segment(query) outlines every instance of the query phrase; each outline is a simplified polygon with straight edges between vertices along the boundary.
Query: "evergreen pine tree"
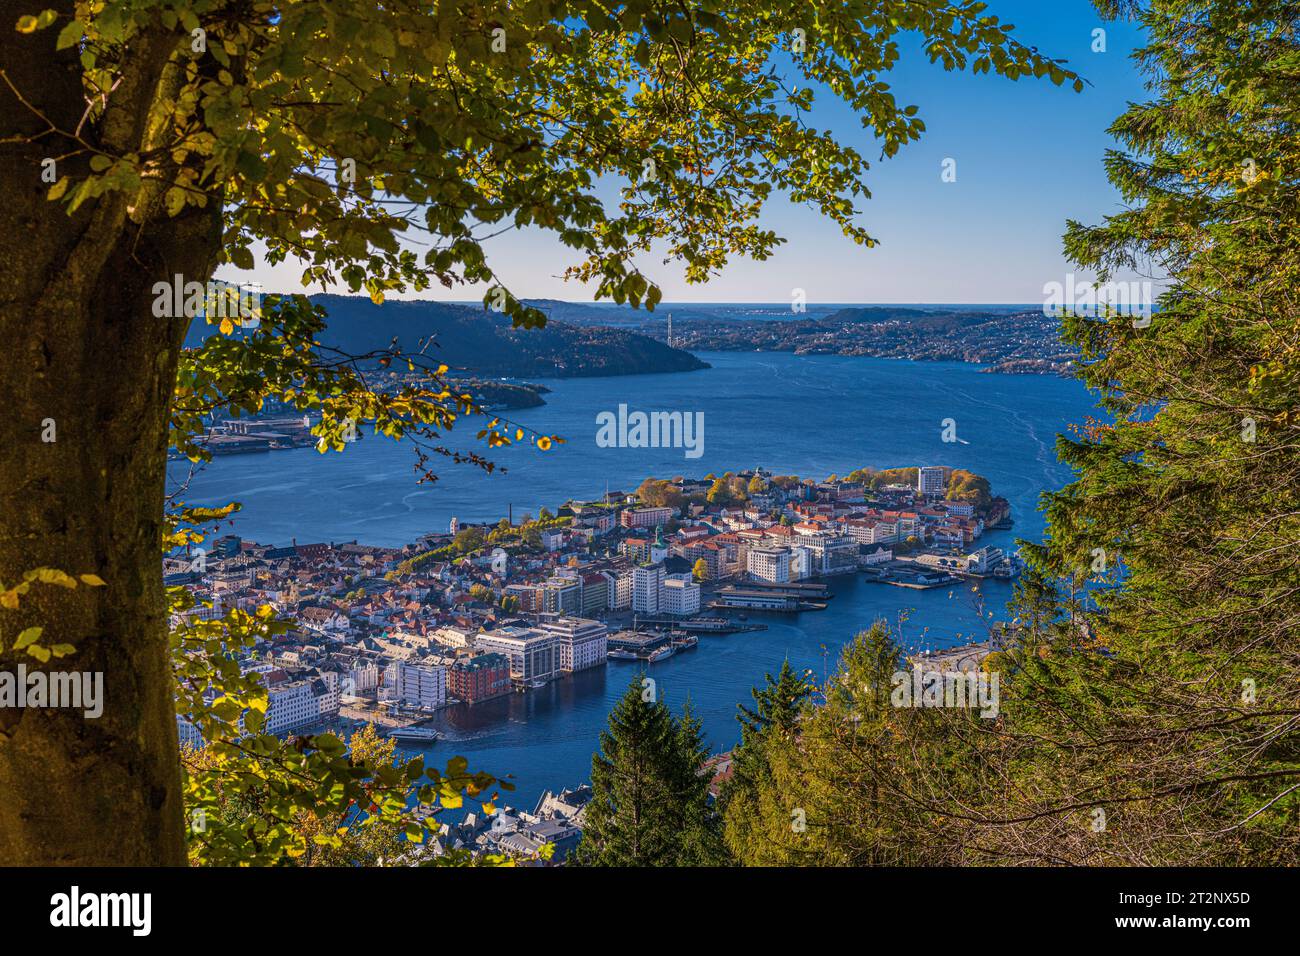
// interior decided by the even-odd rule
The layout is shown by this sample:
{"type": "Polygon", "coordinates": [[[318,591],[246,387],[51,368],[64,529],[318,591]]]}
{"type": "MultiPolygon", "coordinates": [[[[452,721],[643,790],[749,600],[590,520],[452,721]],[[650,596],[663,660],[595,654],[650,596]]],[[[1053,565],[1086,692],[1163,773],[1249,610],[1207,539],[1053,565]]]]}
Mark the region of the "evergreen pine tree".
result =
{"type": "Polygon", "coordinates": [[[682,717],[677,722],[672,758],[675,807],[680,811],[680,838],[676,865],[724,865],[729,859],[722,837],[721,819],[711,795],[712,773],[704,769],[710,754],[703,737],[701,721],[695,716],[688,698],[682,717]]]}
{"type": "Polygon", "coordinates": [[[731,777],[721,790],[718,803],[724,820],[724,832],[729,850],[733,853],[741,853],[754,837],[757,792],[759,787],[771,783],[767,744],[772,733],[792,734],[801,708],[811,695],[813,687],[803,676],[797,675],[787,659],[776,677],[766,673],[764,686],[750,690],[754,701],[753,709],[738,704],[737,720],[741,725],[741,742],[732,751],[731,777]]]}
{"type": "Polygon", "coordinates": [[[709,797],[710,776],[703,772],[708,753],[702,737],[701,726],[689,707],[679,722],[638,675],[611,712],[608,729],[600,736],[600,750],[593,756],[592,775],[593,798],[586,810],[582,841],[573,859],[576,864],[594,866],[662,866],[715,865],[725,861],[718,820],[709,797]]]}

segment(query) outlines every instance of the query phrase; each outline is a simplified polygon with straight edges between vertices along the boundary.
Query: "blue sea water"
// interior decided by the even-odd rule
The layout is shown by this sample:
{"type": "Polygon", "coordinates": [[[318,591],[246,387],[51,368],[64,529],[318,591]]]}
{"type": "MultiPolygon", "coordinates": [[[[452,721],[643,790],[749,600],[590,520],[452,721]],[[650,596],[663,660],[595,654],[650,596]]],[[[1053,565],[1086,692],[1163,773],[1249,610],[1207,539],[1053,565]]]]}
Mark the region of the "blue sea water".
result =
{"type": "MultiPolygon", "coordinates": [[[[505,469],[488,475],[473,466],[439,462],[439,481],[418,486],[411,449],[370,434],[340,455],[307,449],[219,458],[193,477],[184,497],[193,504],[243,503],[229,530],[264,543],[327,541],[401,545],[428,531],[444,531],[453,515],[464,521],[499,520],[513,504],[515,517],[574,498],[597,497],[608,489],[632,491],[644,477],[700,476],[759,465],[775,473],[821,478],[866,466],[950,465],[983,474],[1011,504],[1015,530],[989,533],[979,543],[1011,547],[1015,538],[1040,538],[1039,494],[1069,481],[1069,471],[1054,455],[1054,436],[1093,411],[1091,395],[1077,382],[1050,376],[983,374],[976,365],[836,356],[725,352],[698,354],[714,367],[692,373],[549,380],[545,406],[506,413],[512,421],[567,440],[546,453],[526,445],[493,451],[490,457],[505,469]],[[596,416],[624,404],[631,410],[704,413],[703,456],[688,460],[682,448],[598,448],[596,416]],[[955,421],[957,442],[943,442],[944,419],[955,421]]],[[[990,611],[999,617],[1012,589],[1004,582],[988,582],[977,595],[965,588],[916,591],[864,582],[853,576],[837,579],[828,609],[794,616],[762,615],[767,631],[701,638],[700,647],[648,668],[674,710],[689,697],[715,750],[725,750],[737,740],[736,705],[785,659],[820,676],[831,670],[842,645],[878,618],[899,623],[904,644],[943,646],[983,637],[990,611]]],[[[584,782],[609,709],[645,664],[610,662],[607,667],[562,680],[542,690],[442,712],[437,724],[447,737],[431,751],[436,760],[463,753],[477,770],[514,775],[519,793],[508,802],[528,809],[541,791],[584,782]]],[[[448,444],[471,449],[477,425],[471,420],[448,444]]],[[[173,462],[172,478],[179,483],[187,467],[173,462]]]]}

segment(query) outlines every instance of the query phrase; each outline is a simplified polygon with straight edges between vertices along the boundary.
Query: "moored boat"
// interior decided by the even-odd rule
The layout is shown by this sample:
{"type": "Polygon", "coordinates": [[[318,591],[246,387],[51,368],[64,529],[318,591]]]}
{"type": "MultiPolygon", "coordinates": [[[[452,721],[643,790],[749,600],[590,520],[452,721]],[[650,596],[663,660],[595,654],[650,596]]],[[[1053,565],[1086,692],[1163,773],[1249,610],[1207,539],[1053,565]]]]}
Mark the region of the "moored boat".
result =
{"type": "Polygon", "coordinates": [[[646,660],[650,663],[657,663],[670,657],[675,653],[676,647],[670,643],[658,648],[649,654],[646,660]]]}

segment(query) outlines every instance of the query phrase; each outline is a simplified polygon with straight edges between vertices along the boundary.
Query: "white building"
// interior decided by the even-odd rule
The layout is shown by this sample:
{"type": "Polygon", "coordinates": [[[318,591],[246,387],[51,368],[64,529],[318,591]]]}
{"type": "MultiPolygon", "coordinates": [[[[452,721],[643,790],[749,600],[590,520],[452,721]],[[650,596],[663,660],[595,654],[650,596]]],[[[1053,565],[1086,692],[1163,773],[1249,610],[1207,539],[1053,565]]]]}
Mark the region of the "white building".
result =
{"type": "Polygon", "coordinates": [[[380,671],[377,665],[373,662],[358,662],[349,671],[345,679],[342,690],[343,696],[357,698],[377,689],[379,683],[380,671]]]}
{"type": "Polygon", "coordinates": [[[644,614],[654,614],[660,612],[660,600],[664,577],[664,571],[662,563],[652,565],[640,565],[633,569],[633,583],[632,606],[634,612],[644,614]]]}
{"type": "Polygon", "coordinates": [[[396,660],[386,669],[385,676],[386,685],[391,678],[393,684],[391,700],[397,701],[406,706],[426,710],[435,710],[447,704],[447,682],[446,667],[440,663],[428,662],[417,664],[396,660]]]}
{"type": "Polygon", "coordinates": [[[791,552],[783,548],[752,548],[747,554],[747,571],[756,580],[774,583],[786,583],[790,582],[791,562],[791,552]]]}
{"type": "Polygon", "coordinates": [[[337,687],[322,679],[293,681],[271,687],[268,692],[268,707],[263,732],[269,734],[276,735],[295,729],[312,725],[337,715],[340,702],[340,697],[337,687]]]}
{"type": "Polygon", "coordinates": [[[918,469],[918,480],[917,491],[923,495],[943,496],[946,492],[947,481],[945,468],[941,466],[923,466],[918,469]]]}
{"type": "Polygon", "coordinates": [[[510,660],[512,680],[528,683],[550,681],[559,674],[558,640],[555,634],[538,629],[507,626],[491,631],[485,631],[476,636],[474,644],[475,648],[504,655],[510,660]]]}
{"type": "Polygon", "coordinates": [[[665,576],[661,591],[660,610],[665,613],[677,616],[690,616],[699,612],[701,600],[701,590],[699,585],[694,582],[690,574],[673,574],[665,576]]]}
{"type": "Polygon", "coordinates": [[[603,623],[587,619],[570,617],[558,617],[551,620],[543,620],[538,629],[555,636],[558,655],[558,669],[567,672],[577,671],[605,664],[607,656],[607,629],[603,623]]]}
{"type": "Polygon", "coordinates": [[[629,569],[614,571],[605,571],[601,572],[608,581],[608,599],[610,608],[614,610],[625,610],[631,607],[633,594],[633,572],[629,569]]]}

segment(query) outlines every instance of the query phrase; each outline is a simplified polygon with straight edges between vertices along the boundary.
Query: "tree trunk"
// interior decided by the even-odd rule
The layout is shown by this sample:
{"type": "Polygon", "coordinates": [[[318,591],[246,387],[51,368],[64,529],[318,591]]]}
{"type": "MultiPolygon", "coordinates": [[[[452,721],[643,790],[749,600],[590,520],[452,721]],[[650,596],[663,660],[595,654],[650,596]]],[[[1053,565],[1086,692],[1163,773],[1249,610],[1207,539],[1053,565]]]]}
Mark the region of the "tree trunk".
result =
{"type": "MultiPolygon", "coordinates": [[[[0,585],[11,586],[36,566],[103,577],[107,587],[35,585],[16,610],[0,610],[0,671],[39,670],[103,673],[102,715],[93,719],[74,709],[0,707],[0,864],[182,865],[186,858],[174,698],[160,557],[169,410],[186,319],[154,317],[152,285],[175,274],[200,282],[210,276],[220,245],[220,205],[187,211],[173,220],[139,208],[139,198],[112,192],[68,215],[64,203],[47,201],[41,160],[56,156],[58,175],[85,176],[88,158],[65,133],[77,129],[84,107],[75,49],[54,53],[56,26],[29,37],[16,33],[12,25],[30,4],[0,1],[0,179],[6,191],[0,222],[0,585]],[[12,648],[17,634],[28,626],[44,627],[41,644],[72,643],[76,653],[44,664],[12,648]]],[[[143,40],[133,45],[115,109],[92,135],[111,153],[139,149],[145,135],[143,118],[175,39],[143,40]]]]}

